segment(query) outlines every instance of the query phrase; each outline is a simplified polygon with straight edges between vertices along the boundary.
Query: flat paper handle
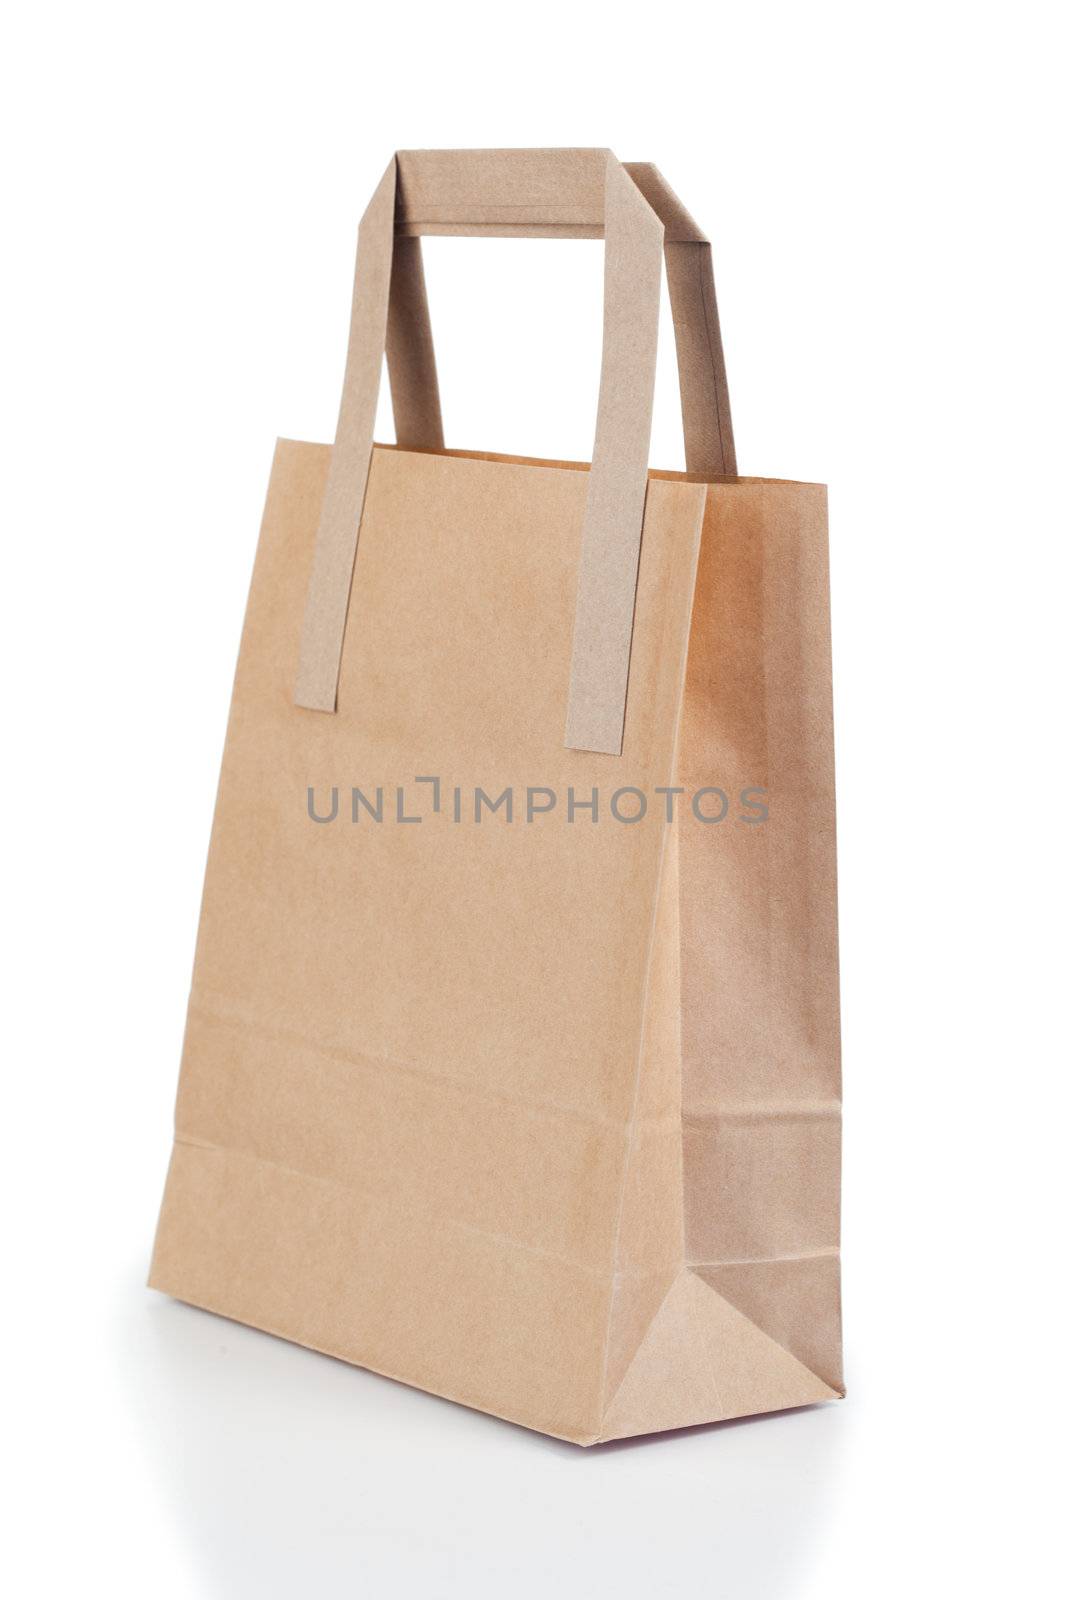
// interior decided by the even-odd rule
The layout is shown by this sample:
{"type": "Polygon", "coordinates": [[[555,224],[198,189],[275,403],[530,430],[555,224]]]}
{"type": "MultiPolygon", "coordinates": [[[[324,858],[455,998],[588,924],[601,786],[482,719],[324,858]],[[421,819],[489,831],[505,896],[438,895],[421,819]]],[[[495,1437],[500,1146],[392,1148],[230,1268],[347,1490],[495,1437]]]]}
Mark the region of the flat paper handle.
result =
{"type": "MultiPolygon", "coordinates": [[[[529,195],[552,195],[552,163],[580,152],[509,151],[505,152],[401,152],[392,286],[388,325],[387,352],[397,443],[403,449],[440,450],[445,444],[429,313],[422,270],[419,235],[470,234],[501,236],[598,237],[604,230],[596,221],[602,204],[598,173],[593,184],[581,188],[582,166],[568,162],[566,198],[553,204],[530,202],[529,195]],[[471,194],[478,195],[477,169],[494,156],[525,164],[527,203],[522,214],[507,206],[471,202],[471,194]],[[447,206],[440,203],[442,192],[451,194],[447,206]]],[[[703,477],[736,476],[736,460],[709,242],[653,164],[628,162],[624,168],[664,225],[664,251],[676,344],[687,471],[703,477]]]]}
{"type": "MultiPolygon", "coordinates": [[[[333,713],[355,553],[370,462],[382,359],[387,343],[398,415],[398,442],[432,449],[441,443],[440,414],[417,238],[424,233],[605,237],[604,340],[598,415],[583,527],[565,744],[571,748],[618,754],[621,750],[654,389],[660,266],[665,226],[642,190],[656,190],[648,168],[630,175],[607,150],[403,152],[392,160],[361,222],[348,357],[341,407],[310,579],[296,689],[297,705],[333,713]]],[[[672,239],[669,243],[698,244],[700,236],[672,239]]],[[[684,232],[680,206],[671,227],[684,232]]]]}

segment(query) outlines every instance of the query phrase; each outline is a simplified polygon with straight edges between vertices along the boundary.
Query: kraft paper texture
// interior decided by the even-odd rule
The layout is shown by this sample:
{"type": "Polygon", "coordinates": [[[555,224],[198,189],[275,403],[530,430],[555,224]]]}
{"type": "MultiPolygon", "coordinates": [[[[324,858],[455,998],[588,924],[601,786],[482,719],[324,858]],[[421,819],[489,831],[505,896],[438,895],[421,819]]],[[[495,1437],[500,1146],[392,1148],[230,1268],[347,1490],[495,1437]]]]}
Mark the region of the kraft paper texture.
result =
{"type": "Polygon", "coordinates": [[[335,445],[277,444],[237,671],[205,887],[169,1171],[151,1273],[152,1285],[186,1301],[579,1444],[810,1403],[842,1394],[838,1278],[839,1075],[826,498],[822,486],[736,478],[708,245],[653,167],[621,167],[605,152],[413,152],[392,162],[364,220],[345,396],[335,445]],[[604,374],[592,467],[445,450],[418,232],[608,233],[604,374]],[[686,422],[687,473],[646,471],[659,251],[666,249],[686,422]],[[632,826],[604,814],[613,792],[672,789],[763,793],[766,821],[703,823],[681,799],[671,822],[660,804],[632,826]],[[399,446],[370,444],[382,353],[389,359],[399,446]],[[515,792],[516,816],[462,814],[475,789],[515,792]],[[568,817],[565,797],[597,788],[603,814],[568,817]],[[565,798],[527,822],[521,810],[527,786],[565,798]],[[384,796],[382,821],[350,811],[351,789],[384,796]],[[311,820],[308,788],[322,807],[339,794],[333,821],[311,820]],[[623,362],[613,316],[635,323],[623,362]]]}

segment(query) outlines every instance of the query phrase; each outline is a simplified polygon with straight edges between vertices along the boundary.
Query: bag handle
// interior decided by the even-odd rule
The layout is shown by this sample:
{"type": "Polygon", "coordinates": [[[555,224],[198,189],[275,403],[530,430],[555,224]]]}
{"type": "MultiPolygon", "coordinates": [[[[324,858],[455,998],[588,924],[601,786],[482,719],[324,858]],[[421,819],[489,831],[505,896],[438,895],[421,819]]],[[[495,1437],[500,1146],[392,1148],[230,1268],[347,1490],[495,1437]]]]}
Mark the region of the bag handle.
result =
{"type": "Polygon", "coordinates": [[[605,238],[604,358],[583,528],[565,744],[570,748],[617,754],[621,751],[652,412],[658,315],[660,249],[666,246],[669,285],[678,341],[688,467],[705,475],[735,472],[708,243],[652,166],[625,168],[606,150],[402,152],[392,159],[361,221],[347,364],[339,418],[309,582],[295,698],[298,706],[333,713],[355,553],[371,456],[382,356],[387,349],[399,444],[419,448],[444,447],[418,236],[425,234],[605,238]]]}
{"type": "MultiPolygon", "coordinates": [[[[664,251],[679,371],[686,470],[701,477],[736,476],[736,460],[709,242],[653,164],[625,163],[624,168],[664,225],[664,251]]],[[[439,450],[445,448],[434,350],[418,236],[475,232],[495,236],[533,233],[536,227],[502,223],[463,227],[428,220],[428,203],[418,204],[418,170],[412,199],[403,175],[413,156],[401,153],[401,177],[386,348],[397,442],[404,449],[439,450]],[[413,220],[416,207],[423,220],[413,220]]],[[[536,233],[554,237],[595,236],[603,230],[577,223],[551,225],[537,222],[536,233]]]]}

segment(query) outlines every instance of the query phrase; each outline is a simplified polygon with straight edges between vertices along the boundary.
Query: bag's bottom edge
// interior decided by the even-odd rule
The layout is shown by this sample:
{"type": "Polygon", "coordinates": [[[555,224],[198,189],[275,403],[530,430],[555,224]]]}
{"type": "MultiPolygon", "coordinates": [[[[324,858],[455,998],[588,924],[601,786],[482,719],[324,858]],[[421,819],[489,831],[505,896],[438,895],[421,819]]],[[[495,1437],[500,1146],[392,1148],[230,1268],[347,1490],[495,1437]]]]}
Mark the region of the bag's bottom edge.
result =
{"type": "Polygon", "coordinates": [[[323,1343],[314,1343],[293,1333],[230,1311],[204,1297],[179,1289],[151,1272],[146,1286],[171,1300],[361,1370],[426,1395],[458,1405],[505,1424],[557,1440],[566,1445],[586,1449],[657,1438],[701,1428],[778,1415],[792,1411],[814,1409],[845,1397],[845,1388],[831,1392],[817,1402],[799,1398],[794,1404],[774,1405],[764,1410],[746,1410],[676,1422],[638,1432],[612,1432],[563,1428],[557,1423],[537,1420],[490,1405],[456,1391],[423,1384],[370,1360],[336,1350],[323,1343]]]}

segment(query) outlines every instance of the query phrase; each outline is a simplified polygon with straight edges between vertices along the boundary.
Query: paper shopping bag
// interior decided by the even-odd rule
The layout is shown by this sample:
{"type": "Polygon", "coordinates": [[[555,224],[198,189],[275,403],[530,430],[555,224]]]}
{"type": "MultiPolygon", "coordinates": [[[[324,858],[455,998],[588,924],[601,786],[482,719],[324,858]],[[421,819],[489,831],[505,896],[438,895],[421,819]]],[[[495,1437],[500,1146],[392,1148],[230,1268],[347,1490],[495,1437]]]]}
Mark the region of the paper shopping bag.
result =
{"type": "Polygon", "coordinates": [[[150,1280],[171,1296],[579,1444],[800,1405],[842,1394],[837,1256],[839,1095],[832,750],[825,493],[821,486],[737,478],[708,243],[653,167],[621,165],[606,151],[403,152],[391,162],[361,225],[348,362],[335,444],[277,444],[240,654],[206,877],[170,1164],[150,1280]],[[604,356],[591,466],[446,450],[418,240],[427,233],[605,238],[604,356]],[[688,471],[647,471],[659,286],[664,253],[679,355],[688,471]],[[398,445],[371,442],[383,353],[388,357],[398,445]]]}

